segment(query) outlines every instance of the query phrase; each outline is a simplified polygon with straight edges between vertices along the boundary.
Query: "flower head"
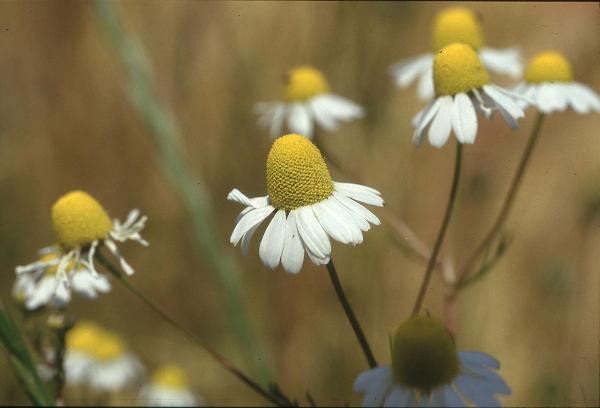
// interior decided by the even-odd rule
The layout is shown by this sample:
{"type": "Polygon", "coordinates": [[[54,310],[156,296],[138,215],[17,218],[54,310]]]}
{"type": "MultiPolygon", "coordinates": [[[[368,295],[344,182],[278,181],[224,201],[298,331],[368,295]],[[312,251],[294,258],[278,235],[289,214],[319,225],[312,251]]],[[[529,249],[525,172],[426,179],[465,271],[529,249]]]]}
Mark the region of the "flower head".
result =
{"type": "Polygon", "coordinates": [[[333,131],[338,127],[339,123],[363,117],[363,108],[346,99],[331,93],[327,79],[319,70],[310,66],[300,66],[290,70],[285,76],[282,92],[283,102],[261,103],[256,106],[256,111],[260,116],[259,123],[265,127],[270,128],[271,137],[275,137],[281,134],[284,128],[312,139],[315,123],[327,131],[333,131]]]}
{"type": "Polygon", "coordinates": [[[196,406],[203,405],[203,401],[196,398],[190,389],[189,380],[184,370],[178,365],[170,363],[159,367],[152,375],[151,381],[142,388],[139,394],[139,399],[149,406],[196,406]]]}
{"type": "MultiPolygon", "coordinates": [[[[476,62],[471,57],[465,66],[472,69],[477,65],[483,65],[486,69],[496,73],[505,74],[515,78],[520,77],[522,70],[522,64],[519,50],[513,48],[505,49],[496,49],[485,46],[483,31],[476,12],[464,7],[452,7],[439,11],[434,18],[432,26],[431,37],[432,52],[404,60],[392,66],[390,71],[399,87],[403,88],[408,86],[418,78],[417,94],[421,99],[428,100],[434,96],[433,73],[433,65],[436,54],[440,49],[455,43],[461,43],[472,47],[480,59],[476,62]]],[[[480,76],[480,82],[486,78],[487,74],[478,69],[480,76]]],[[[472,71],[468,76],[473,76],[472,71]]]]}
{"type": "Polygon", "coordinates": [[[432,24],[432,48],[434,52],[450,44],[459,42],[467,44],[476,49],[482,47],[484,43],[483,32],[482,28],[475,13],[470,9],[463,7],[451,7],[443,10],[437,13],[432,24]]]}
{"type": "Polygon", "coordinates": [[[139,210],[132,210],[123,224],[116,219],[112,222],[103,206],[90,195],[82,191],[72,191],[59,198],[52,207],[51,214],[52,223],[59,245],[43,248],[40,252],[40,259],[34,263],[16,268],[17,278],[13,291],[16,297],[24,299],[26,308],[33,309],[49,303],[61,307],[70,301],[71,288],[86,298],[95,298],[100,293],[108,292],[111,288],[108,280],[97,272],[94,265],[94,258],[97,248],[103,245],[118,259],[123,270],[128,274],[133,274],[133,270],[121,255],[116,243],[132,240],[144,245],[148,245],[139,233],[145,227],[146,217],[139,217],[139,210]]]}
{"type": "MultiPolygon", "coordinates": [[[[561,54],[554,51],[545,51],[534,56],[528,64],[525,73],[525,81],[516,86],[514,91],[524,96],[542,112],[547,114],[557,111],[563,111],[570,107],[576,112],[582,114],[592,111],[600,112],[600,97],[589,87],[574,80],[570,62],[561,54]]],[[[524,107],[528,104],[524,102],[520,105],[524,107]]]]}
{"type": "Polygon", "coordinates": [[[455,43],[446,46],[439,50],[434,59],[433,66],[433,76],[436,98],[414,117],[413,122],[415,129],[413,140],[418,146],[421,142],[425,131],[429,127],[428,135],[430,143],[436,147],[444,146],[452,130],[460,143],[474,143],[476,137],[478,124],[476,110],[481,111],[488,119],[494,110],[499,111],[504,119],[513,129],[517,127],[516,120],[524,116],[523,108],[516,102],[523,97],[490,83],[487,72],[474,49],[469,44],[455,43]]]}
{"type": "Polygon", "coordinates": [[[305,250],[313,262],[318,265],[329,263],[331,246],[328,236],[342,243],[355,245],[363,241],[362,232],[370,229],[369,223],[379,225],[379,219],[358,202],[379,206],[384,205],[379,192],[371,188],[354,184],[333,181],[318,148],[302,135],[290,134],[279,138],[274,142],[267,159],[267,196],[250,199],[235,188],[229,193],[228,199],[239,203],[247,207],[239,215],[230,240],[235,246],[241,241],[242,253],[247,254],[251,237],[262,222],[275,212],[274,216],[266,230],[260,245],[259,254],[263,263],[273,269],[281,263],[286,271],[296,273],[302,268],[305,250]]]}
{"type": "Polygon", "coordinates": [[[366,394],[362,406],[405,406],[409,407],[432,406],[454,407],[471,405],[485,407],[498,405],[494,394],[510,394],[510,390],[503,380],[493,371],[499,368],[498,362],[487,354],[475,352],[456,352],[453,340],[441,321],[435,318],[417,315],[402,323],[391,340],[391,351],[392,361],[391,366],[383,366],[361,373],[354,382],[354,391],[366,394]]]}

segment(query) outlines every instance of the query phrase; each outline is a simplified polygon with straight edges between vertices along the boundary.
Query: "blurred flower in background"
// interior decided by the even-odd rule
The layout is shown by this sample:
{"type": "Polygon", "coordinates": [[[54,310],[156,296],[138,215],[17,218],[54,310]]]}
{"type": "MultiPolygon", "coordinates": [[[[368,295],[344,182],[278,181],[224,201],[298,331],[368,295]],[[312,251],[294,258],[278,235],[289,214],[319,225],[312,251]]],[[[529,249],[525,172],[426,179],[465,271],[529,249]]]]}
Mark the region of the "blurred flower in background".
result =
{"type": "Polygon", "coordinates": [[[260,115],[259,124],[270,129],[272,139],[282,134],[287,125],[289,132],[303,135],[309,138],[313,137],[315,125],[320,126],[327,131],[333,131],[339,126],[339,122],[345,122],[364,117],[364,112],[363,108],[349,100],[331,93],[327,80],[319,70],[309,66],[301,66],[290,70],[286,76],[283,92],[283,102],[260,103],[256,105],[256,112],[260,115]]]}
{"type": "Polygon", "coordinates": [[[433,76],[437,98],[431,102],[413,118],[413,125],[415,129],[413,136],[414,143],[420,145],[426,129],[429,128],[428,137],[431,146],[442,147],[446,142],[452,130],[460,143],[474,143],[477,133],[478,124],[476,110],[482,112],[488,119],[491,115],[493,110],[499,110],[506,122],[514,129],[517,127],[516,120],[524,116],[524,112],[521,106],[516,102],[520,97],[513,93],[491,83],[488,74],[476,53],[470,45],[459,43],[455,43],[444,47],[436,55],[433,62],[433,76]]]}
{"type": "Polygon", "coordinates": [[[199,397],[198,399],[190,389],[188,377],[183,369],[179,366],[175,364],[166,364],[155,370],[152,376],[151,381],[143,386],[139,393],[138,399],[147,406],[203,406],[204,402],[199,397]]]}
{"type": "MultiPolygon", "coordinates": [[[[591,111],[600,112],[600,98],[592,89],[585,85],[574,81],[571,66],[565,57],[558,52],[548,51],[535,55],[527,65],[524,81],[515,87],[514,92],[521,94],[529,100],[543,113],[548,114],[557,111],[564,111],[569,107],[579,114],[585,114],[591,111]]],[[[526,107],[526,101],[521,101],[522,106],[526,107]]]]}
{"type": "Polygon", "coordinates": [[[459,42],[470,45],[477,51],[483,65],[492,72],[509,75],[513,78],[519,78],[522,73],[522,65],[520,53],[516,48],[496,49],[484,46],[484,40],[483,31],[476,15],[472,10],[462,7],[453,7],[442,10],[435,16],[432,28],[432,53],[425,54],[402,61],[390,67],[390,71],[399,87],[404,88],[408,86],[418,78],[417,94],[420,99],[429,100],[434,96],[433,71],[433,65],[435,54],[444,47],[450,44],[459,42]]]}
{"type": "Polygon", "coordinates": [[[429,316],[414,316],[400,325],[390,342],[392,358],[392,364],[380,367],[361,373],[354,382],[354,391],[364,394],[363,407],[458,407],[462,406],[495,407],[500,405],[494,394],[510,395],[511,391],[502,378],[493,371],[499,369],[499,363],[489,355],[478,352],[456,352],[453,340],[442,322],[429,316]]]}

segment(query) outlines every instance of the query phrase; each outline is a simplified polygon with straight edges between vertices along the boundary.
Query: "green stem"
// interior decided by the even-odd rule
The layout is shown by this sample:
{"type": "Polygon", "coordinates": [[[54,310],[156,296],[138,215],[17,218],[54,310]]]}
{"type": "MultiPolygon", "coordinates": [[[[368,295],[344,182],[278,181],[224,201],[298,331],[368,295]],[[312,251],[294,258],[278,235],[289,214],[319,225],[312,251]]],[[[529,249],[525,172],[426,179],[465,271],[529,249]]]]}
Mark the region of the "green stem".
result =
{"type": "Polygon", "coordinates": [[[358,320],[348,300],[342,287],[332,259],[326,266],[334,288],[338,298],[357,338],[361,347],[371,369],[377,367],[377,363],[362,329],[358,320]]]}
{"type": "Polygon", "coordinates": [[[461,170],[462,156],[462,144],[457,142],[455,163],[453,179],[445,214],[435,243],[427,267],[422,284],[412,311],[412,317],[420,311],[430,280],[433,271],[436,265],[438,255],[441,248],[454,207],[458,191],[461,170]]]}
{"type": "Polygon", "coordinates": [[[100,251],[97,251],[95,255],[98,261],[114,276],[123,283],[126,288],[170,325],[179,331],[192,342],[200,346],[220,364],[257,393],[269,401],[278,406],[289,406],[280,398],[275,396],[253,380],[216,351],[206,344],[196,335],[179,324],[144,294],[124,275],[111,262],[106,259],[100,251]]]}
{"type": "Polygon", "coordinates": [[[488,233],[476,249],[458,272],[455,287],[460,288],[462,283],[468,275],[472,267],[477,260],[485,251],[496,237],[505,221],[514,202],[515,197],[524,175],[528,163],[539,135],[543,121],[545,117],[544,113],[538,112],[534,126],[528,140],[527,145],[521,159],[515,175],[510,186],[502,207],[498,216],[488,233]]]}
{"type": "Polygon", "coordinates": [[[151,65],[145,57],[143,47],[126,32],[118,11],[119,2],[96,0],[94,9],[97,23],[106,35],[107,43],[112,46],[127,73],[127,97],[157,146],[159,163],[166,178],[184,205],[189,215],[198,251],[209,265],[223,297],[227,317],[236,336],[239,346],[249,363],[264,383],[268,383],[272,375],[270,364],[270,356],[258,341],[248,315],[238,266],[231,254],[225,250],[222,244],[223,240],[215,222],[216,218],[215,210],[208,189],[199,177],[194,174],[187,164],[181,142],[182,138],[181,131],[173,116],[162,102],[154,90],[151,65]]]}

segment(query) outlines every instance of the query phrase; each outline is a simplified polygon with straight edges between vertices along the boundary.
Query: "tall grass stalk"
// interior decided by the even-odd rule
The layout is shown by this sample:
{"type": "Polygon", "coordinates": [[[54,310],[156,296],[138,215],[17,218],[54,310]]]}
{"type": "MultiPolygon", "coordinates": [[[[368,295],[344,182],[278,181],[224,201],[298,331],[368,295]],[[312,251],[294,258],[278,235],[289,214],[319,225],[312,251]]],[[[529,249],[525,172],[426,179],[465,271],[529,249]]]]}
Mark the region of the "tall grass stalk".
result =
{"type": "Polygon", "coordinates": [[[226,305],[227,315],[242,351],[255,374],[265,383],[270,380],[272,372],[269,355],[257,338],[248,316],[245,304],[238,265],[220,243],[225,241],[220,235],[215,224],[215,213],[208,190],[197,176],[193,175],[185,160],[181,145],[181,133],[173,117],[155,94],[150,66],[144,55],[142,46],[125,32],[117,8],[119,3],[99,0],[94,3],[96,22],[105,35],[107,42],[115,51],[128,76],[127,95],[157,146],[159,159],[162,171],[186,207],[192,221],[196,244],[205,260],[209,263],[222,292],[222,298],[226,305]]]}

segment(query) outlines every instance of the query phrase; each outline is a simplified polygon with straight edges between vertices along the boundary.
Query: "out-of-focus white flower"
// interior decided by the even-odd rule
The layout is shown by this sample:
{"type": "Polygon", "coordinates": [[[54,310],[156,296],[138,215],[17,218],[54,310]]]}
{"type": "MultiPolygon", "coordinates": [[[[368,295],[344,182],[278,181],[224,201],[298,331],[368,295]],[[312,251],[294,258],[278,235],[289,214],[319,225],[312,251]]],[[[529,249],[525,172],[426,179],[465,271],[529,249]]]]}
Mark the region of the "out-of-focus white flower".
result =
{"type": "Polygon", "coordinates": [[[363,117],[364,112],[361,107],[347,99],[331,93],[326,79],[320,71],[310,66],[301,66],[290,70],[286,76],[286,82],[283,92],[283,101],[262,103],[256,104],[256,112],[260,115],[259,124],[270,129],[271,138],[279,137],[286,127],[290,132],[300,134],[309,138],[313,137],[315,124],[328,131],[333,131],[338,127],[340,122],[344,122],[363,117]]]}
{"type": "Polygon", "coordinates": [[[432,28],[432,52],[402,61],[390,67],[390,71],[399,87],[404,88],[410,85],[418,78],[417,94],[420,99],[429,100],[434,96],[433,73],[433,63],[435,55],[440,49],[450,44],[458,42],[468,44],[476,50],[485,68],[493,72],[508,75],[514,78],[520,77],[522,73],[522,64],[520,54],[517,48],[496,49],[485,46],[482,29],[476,15],[472,10],[462,7],[452,7],[441,11],[436,15],[432,28]]]}
{"type": "Polygon", "coordinates": [[[151,381],[142,387],[139,394],[138,399],[147,406],[203,406],[204,402],[200,398],[196,397],[189,387],[188,377],[180,366],[173,364],[168,364],[159,368],[153,373],[151,381]]]}

